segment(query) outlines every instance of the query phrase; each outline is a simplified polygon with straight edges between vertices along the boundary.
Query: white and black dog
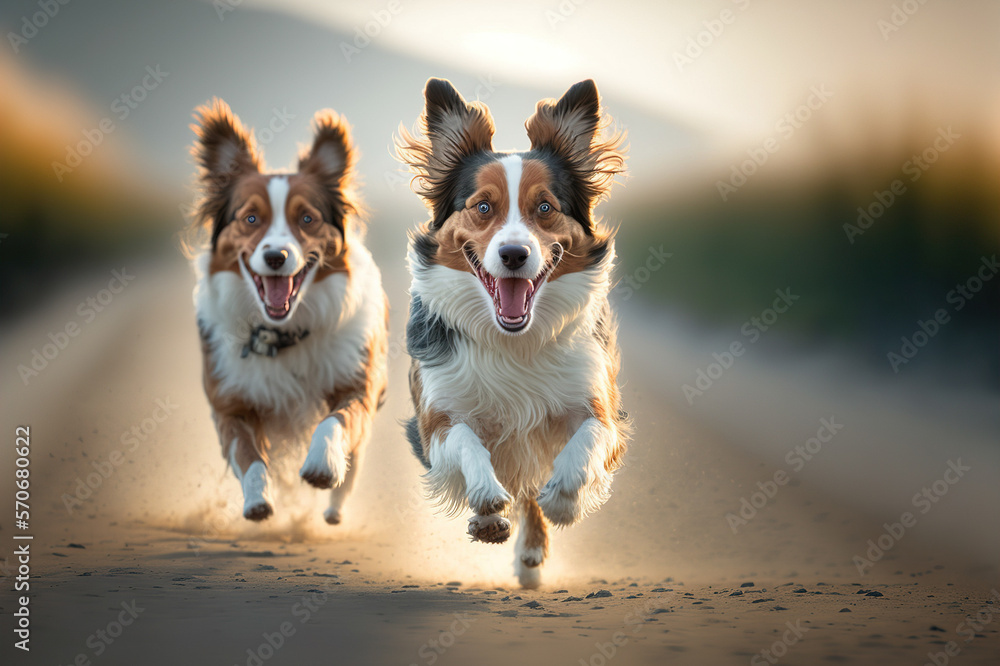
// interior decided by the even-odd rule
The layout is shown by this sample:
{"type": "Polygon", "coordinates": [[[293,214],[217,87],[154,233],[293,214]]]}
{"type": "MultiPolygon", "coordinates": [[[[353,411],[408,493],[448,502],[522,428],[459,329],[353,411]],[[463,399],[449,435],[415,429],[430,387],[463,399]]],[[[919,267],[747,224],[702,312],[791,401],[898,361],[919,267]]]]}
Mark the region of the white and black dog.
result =
{"type": "Polygon", "coordinates": [[[224,456],[243,485],[245,518],[262,521],[275,511],[268,465],[271,443],[311,442],[299,475],[316,488],[333,488],[325,519],[330,525],[341,522],[343,503],[352,486],[374,414],[382,402],[386,384],[387,303],[379,271],[365,245],[351,183],[355,157],[346,123],[331,110],[316,114],[312,147],[300,157],[297,173],[266,173],[251,137],[225,103],[218,100],[197,110],[193,153],[199,166],[200,196],[195,224],[210,233],[210,243],[195,260],[198,277],[195,299],[204,359],[204,385],[212,410],[224,456]]]}
{"type": "Polygon", "coordinates": [[[495,152],[492,146],[493,119],[483,103],[467,103],[448,81],[431,78],[424,89],[425,107],[417,132],[399,131],[397,155],[415,174],[415,189],[427,205],[432,218],[412,233],[407,257],[412,277],[407,346],[412,359],[410,385],[416,415],[407,423],[407,434],[415,453],[429,470],[425,476],[430,493],[453,513],[468,505],[474,513],[467,530],[475,540],[499,544],[510,536],[512,516],[518,525],[515,568],[522,586],[537,586],[548,547],[547,525],[568,526],[601,506],[609,497],[612,474],[622,462],[629,430],[617,383],[619,363],[615,321],[607,298],[614,255],[612,232],[593,219],[593,210],[625,168],[621,134],[606,133],[597,88],[590,79],[572,86],[560,100],[542,100],[525,126],[532,146],[527,152],[495,152]]]}

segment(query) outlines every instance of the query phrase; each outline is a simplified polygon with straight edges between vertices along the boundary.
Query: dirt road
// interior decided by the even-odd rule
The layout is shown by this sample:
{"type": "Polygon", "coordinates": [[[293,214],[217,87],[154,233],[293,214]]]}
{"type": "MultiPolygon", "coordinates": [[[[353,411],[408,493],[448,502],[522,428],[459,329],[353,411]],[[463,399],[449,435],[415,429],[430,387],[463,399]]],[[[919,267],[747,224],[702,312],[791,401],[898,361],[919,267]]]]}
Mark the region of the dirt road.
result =
{"type": "MultiPolygon", "coordinates": [[[[14,595],[2,596],[4,664],[594,664],[995,664],[1000,651],[996,519],[996,456],[972,430],[931,451],[886,437],[885,447],[868,447],[850,432],[890,407],[863,400],[856,415],[832,397],[787,404],[784,421],[774,412],[743,413],[727,407],[735,390],[760,411],[785,392],[807,394],[809,386],[776,382],[763,353],[732,372],[730,383],[687,410],[679,386],[705,358],[678,351],[658,323],[636,306],[624,307],[625,394],[638,431],[609,504],[581,525],[555,534],[542,590],[521,591],[512,577],[512,547],[468,543],[464,518],[442,519],[421,496],[419,464],[408,451],[398,422],[409,413],[402,336],[405,277],[397,272],[385,277],[394,304],[390,391],[343,525],[331,529],[320,518],[323,497],[293,480],[281,490],[276,518],[258,527],[239,519],[239,485],[224,468],[199,382],[200,361],[190,299],[191,276],[179,260],[135,268],[135,279],[91,320],[77,308],[112,276],[80,281],[43,311],[5,331],[4,422],[13,446],[15,425],[30,425],[32,450],[30,654],[13,649],[14,595]],[[909,499],[962,455],[971,470],[924,514],[909,499]],[[56,332],[75,321],[81,329],[26,386],[16,371],[56,332]],[[783,454],[806,442],[831,415],[847,424],[799,473],[783,454]],[[917,522],[891,538],[879,538],[909,509],[917,522]],[[857,556],[872,560],[859,574],[857,556]]],[[[5,514],[0,526],[9,577],[16,576],[12,536],[19,532],[5,514]]],[[[2,497],[13,498],[12,455],[4,454],[2,497]]],[[[907,438],[906,428],[928,432],[918,421],[903,419],[893,433],[907,438]]]]}

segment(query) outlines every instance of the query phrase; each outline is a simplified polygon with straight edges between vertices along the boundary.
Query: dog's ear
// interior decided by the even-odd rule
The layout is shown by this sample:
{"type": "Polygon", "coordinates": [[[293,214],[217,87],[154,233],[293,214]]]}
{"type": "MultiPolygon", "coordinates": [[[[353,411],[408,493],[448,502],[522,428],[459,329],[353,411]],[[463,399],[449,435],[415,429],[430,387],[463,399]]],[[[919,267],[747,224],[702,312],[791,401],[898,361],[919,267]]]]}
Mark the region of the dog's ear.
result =
{"type": "Polygon", "coordinates": [[[331,109],[325,109],[316,113],[313,120],[314,139],[311,147],[300,155],[298,166],[300,172],[316,175],[329,195],[333,210],[328,211],[331,223],[343,230],[343,217],[358,210],[349,191],[351,186],[356,158],[356,151],[353,146],[349,125],[344,118],[331,109]]]}
{"type": "Polygon", "coordinates": [[[591,144],[598,129],[600,118],[600,106],[597,88],[594,82],[588,79],[572,86],[558,102],[552,99],[542,100],[537,104],[535,114],[525,123],[532,149],[542,149],[547,148],[567,157],[590,152],[591,144]]]}
{"type": "Polygon", "coordinates": [[[212,185],[227,181],[231,182],[236,176],[252,171],[259,171],[260,161],[254,146],[252,137],[226,103],[215,97],[209,104],[198,107],[195,112],[196,124],[190,125],[197,137],[192,151],[199,167],[199,176],[203,184],[212,185]]]}
{"type": "Polygon", "coordinates": [[[432,229],[440,228],[454,208],[458,184],[458,172],[466,158],[478,153],[492,151],[492,139],[494,132],[494,123],[486,106],[479,101],[467,102],[448,80],[430,78],[424,89],[425,107],[419,124],[419,133],[411,133],[401,126],[396,141],[397,158],[409,166],[414,174],[415,190],[425,201],[431,209],[433,217],[431,224],[432,229]]]}
{"type": "Polygon", "coordinates": [[[343,118],[331,109],[318,111],[313,120],[314,138],[311,148],[300,156],[298,168],[300,172],[318,175],[329,188],[335,189],[350,178],[354,167],[355,156],[349,126],[343,118]]]}
{"type": "Polygon", "coordinates": [[[235,182],[239,176],[260,171],[261,162],[254,145],[253,138],[224,101],[215,97],[209,104],[198,107],[195,112],[196,123],[190,126],[197,136],[192,152],[198,166],[201,195],[198,202],[196,226],[212,226],[211,241],[214,248],[223,227],[227,224],[229,199],[235,182]]]}
{"type": "Polygon", "coordinates": [[[595,83],[588,79],[571,86],[560,100],[546,99],[538,102],[535,113],[527,120],[525,125],[532,149],[555,157],[569,171],[572,180],[570,214],[590,232],[593,228],[592,208],[608,193],[616,175],[624,171],[624,133],[611,132],[609,136],[602,136],[602,129],[612,121],[602,118],[599,94],[595,83]]]}
{"type": "Polygon", "coordinates": [[[441,161],[443,165],[453,165],[470,155],[480,152],[492,150],[492,139],[494,132],[494,124],[487,108],[480,102],[467,103],[464,99],[448,80],[432,78],[426,84],[424,94],[426,103],[424,122],[427,136],[430,140],[435,158],[441,161]]]}

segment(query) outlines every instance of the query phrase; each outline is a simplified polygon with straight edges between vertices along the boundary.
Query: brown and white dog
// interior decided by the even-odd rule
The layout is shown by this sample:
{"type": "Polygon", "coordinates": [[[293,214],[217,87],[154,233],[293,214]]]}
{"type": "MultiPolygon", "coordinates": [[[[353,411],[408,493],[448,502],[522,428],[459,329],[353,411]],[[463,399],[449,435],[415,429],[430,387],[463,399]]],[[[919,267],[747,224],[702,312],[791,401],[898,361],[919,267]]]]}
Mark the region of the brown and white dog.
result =
{"type": "Polygon", "coordinates": [[[467,504],[474,513],[467,530],[475,540],[500,544],[511,535],[511,516],[518,525],[515,570],[523,586],[537,586],[548,547],[547,523],[566,527],[601,506],[609,497],[612,474],[621,464],[628,433],[627,417],[620,407],[616,322],[607,302],[614,255],[613,234],[593,218],[593,210],[625,167],[620,133],[605,136],[598,92],[592,80],[573,85],[560,100],[542,100],[525,126],[532,146],[527,152],[495,152],[492,146],[493,120],[482,102],[467,103],[449,82],[431,78],[424,91],[426,105],[416,134],[401,128],[397,156],[415,172],[415,189],[429,209],[432,218],[411,234],[408,257],[412,280],[407,342],[411,357],[410,386],[416,414],[406,427],[414,451],[428,470],[425,476],[430,494],[454,513],[467,504]]]}
{"type": "Polygon", "coordinates": [[[383,400],[386,382],[387,303],[379,271],[363,242],[358,206],[351,189],[354,156],[347,124],[332,110],[316,114],[312,147],[300,156],[297,173],[265,172],[252,138],[222,100],[197,109],[193,152],[199,167],[200,194],[196,224],[210,233],[210,245],[194,260],[198,277],[195,300],[204,358],[204,388],[210,402],[223,453],[243,486],[245,518],[260,521],[274,513],[273,485],[268,468],[271,444],[310,443],[299,476],[314,487],[332,490],[325,520],[332,525],[341,522],[343,504],[357,473],[362,448],[369,437],[373,416],[383,400]]]}

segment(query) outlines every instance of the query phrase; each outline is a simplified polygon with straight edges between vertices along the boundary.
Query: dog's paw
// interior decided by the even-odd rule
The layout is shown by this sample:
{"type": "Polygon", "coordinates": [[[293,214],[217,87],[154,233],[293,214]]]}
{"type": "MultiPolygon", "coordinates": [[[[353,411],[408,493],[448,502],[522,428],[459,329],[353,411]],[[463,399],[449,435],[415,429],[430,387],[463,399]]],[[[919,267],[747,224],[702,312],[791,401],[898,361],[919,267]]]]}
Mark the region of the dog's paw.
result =
{"type": "Polygon", "coordinates": [[[567,526],[575,523],[581,518],[583,513],[580,500],[580,489],[567,488],[553,481],[549,481],[542,489],[536,500],[546,518],[556,526],[567,526]]]}
{"type": "Polygon", "coordinates": [[[270,517],[274,512],[273,508],[269,502],[265,500],[257,500],[255,501],[246,501],[243,513],[245,519],[257,522],[262,521],[270,517]]]}
{"type": "Polygon", "coordinates": [[[544,559],[544,551],[541,547],[528,549],[524,552],[519,554],[515,566],[515,570],[519,583],[523,588],[530,589],[534,589],[539,587],[541,583],[541,565],[544,559]]]}
{"type": "Polygon", "coordinates": [[[545,556],[544,548],[540,547],[526,548],[519,556],[520,561],[526,568],[534,568],[538,567],[543,563],[545,556]]]}
{"type": "Polygon", "coordinates": [[[323,516],[326,523],[330,525],[337,525],[341,523],[342,519],[342,515],[340,510],[332,507],[329,507],[324,511],[323,516]]]}
{"type": "Polygon", "coordinates": [[[487,543],[503,543],[508,539],[511,533],[511,523],[505,518],[496,514],[489,515],[476,515],[469,519],[468,533],[475,541],[479,541],[487,543]]]}
{"type": "Polygon", "coordinates": [[[344,475],[337,472],[337,466],[326,460],[316,461],[312,461],[307,458],[299,473],[301,478],[308,483],[318,489],[330,489],[340,485],[343,481],[344,475]]]}
{"type": "Polygon", "coordinates": [[[466,494],[470,508],[477,514],[484,516],[505,513],[513,498],[494,477],[484,481],[477,485],[469,487],[466,494]]]}
{"type": "Polygon", "coordinates": [[[271,516],[275,512],[271,501],[270,480],[266,466],[260,461],[256,461],[251,464],[243,475],[241,481],[244,497],[244,507],[243,514],[246,519],[254,521],[261,521],[271,516]]]}
{"type": "Polygon", "coordinates": [[[336,419],[328,418],[319,425],[314,434],[305,460],[299,472],[300,477],[309,484],[320,489],[331,489],[342,484],[347,472],[347,461],[342,444],[342,434],[336,419]]]}

